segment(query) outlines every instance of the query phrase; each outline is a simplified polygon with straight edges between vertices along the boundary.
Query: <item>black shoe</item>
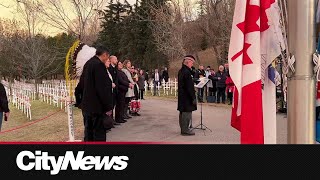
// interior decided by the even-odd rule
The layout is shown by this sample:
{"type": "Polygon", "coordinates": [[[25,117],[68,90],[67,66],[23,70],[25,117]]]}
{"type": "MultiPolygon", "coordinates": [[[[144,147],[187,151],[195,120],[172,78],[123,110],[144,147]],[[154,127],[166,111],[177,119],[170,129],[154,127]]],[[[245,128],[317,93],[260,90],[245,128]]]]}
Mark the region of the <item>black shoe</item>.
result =
{"type": "Polygon", "coordinates": [[[121,124],[115,121],[113,124],[116,126],[121,125],[121,124]]]}
{"type": "Polygon", "coordinates": [[[125,120],[120,120],[122,121],[118,121],[118,123],[124,123],[128,121],[125,120]]]}
{"type": "Polygon", "coordinates": [[[140,114],[136,113],[132,113],[132,116],[142,116],[140,114]]]}
{"type": "Polygon", "coordinates": [[[181,135],[184,136],[194,136],[196,134],[192,131],[187,131],[189,132],[181,132],[181,135]]]}
{"type": "Polygon", "coordinates": [[[123,118],[126,119],[131,119],[133,117],[126,115],[124,115],[123,118]]]}

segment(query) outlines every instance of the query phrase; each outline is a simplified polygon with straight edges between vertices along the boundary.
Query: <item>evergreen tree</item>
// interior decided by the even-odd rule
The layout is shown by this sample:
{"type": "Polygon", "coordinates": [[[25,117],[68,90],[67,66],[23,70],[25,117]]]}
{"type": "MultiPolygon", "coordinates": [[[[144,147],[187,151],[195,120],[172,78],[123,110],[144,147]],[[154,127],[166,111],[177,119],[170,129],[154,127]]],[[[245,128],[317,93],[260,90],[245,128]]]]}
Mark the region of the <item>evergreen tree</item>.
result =
{"type": "Polygon", "coordinates": [[[101,44],[107,47],[121,60],[130,59],[134,65],[143,69],[153,69],[168,65],[168,60],[163,54],[158,51],[154,43],[154,40],[150,26],[150,22],[153,18],[150,12],[151,10],[151,6],[161,6],[165,5],[165,0],[143,0],[136,3],[133,8],[127,1],[123,3],[110,1],[108,7],[103,12],[103,19],[102,30],[99,35],[99,40],[94,44],[101,44]]]}
{"type": "Polygon", "coordinates": [[[150,20],[151,21],[155,18],[152,17],[151,8],[150,6],[156,7],[160,7],[165,5],[166,0],[141,0],[139,8],[138,6],[135,13],[136,23],[135,27],[135,31],[136,40],[135,38],[136,50],[137,54],[136,57],[139,65],[143,68],[148,69],[160,68],[168,65],[168,61],[166,56],[158,51],[154,43],[154,38],[152,35],[150,20]]]}
{"type": "Polygon", "coordinates": [[[115,2],[112,0],[110,0],[109,4],[106,8],[102,13],[102,20],[103,18],[102,25],[102,31],[99,33],[99,37],[95,45],[100,44],[105,46],[110,49],[111,53],[118,56],[121,56],[121,48],[120,41],[122,37],[123,31],[123,22],[126,17],[131,13],[132,9],[132,8],[128,2],[122,3],[119,0],[115,2]]]}

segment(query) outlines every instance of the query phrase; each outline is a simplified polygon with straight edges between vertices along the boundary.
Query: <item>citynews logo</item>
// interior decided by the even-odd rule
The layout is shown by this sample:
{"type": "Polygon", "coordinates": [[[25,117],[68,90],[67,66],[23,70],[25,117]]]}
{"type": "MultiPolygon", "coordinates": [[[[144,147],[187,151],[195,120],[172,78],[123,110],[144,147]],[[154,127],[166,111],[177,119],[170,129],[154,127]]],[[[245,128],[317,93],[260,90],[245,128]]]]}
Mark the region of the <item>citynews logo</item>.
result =
{"type": "Polygon", "coordinates": [[[60,156],[57,158],[54,156],[49,156],[47,152],[35,151],[35,153],[28,151],[22,151],[17,155],[16,159],[16,163],[19,168],[24,171],[28,171],[33,170],[42,171],[40,170],[50,171],[50,175],[56,175],[62,170],[67,170],[70,164],[72,170],[80,170],[87,171],[92,169],[97,170],[112,170],[120,171],[126,169],[128,165],[129,158],[126,156],[111,156],[113,157],[107,156],[102,157],[100,156],[84,156],[84,151],[79,151],[75,157],[74,153],[71,151],[67,151],[64,156],[60,156]]]}

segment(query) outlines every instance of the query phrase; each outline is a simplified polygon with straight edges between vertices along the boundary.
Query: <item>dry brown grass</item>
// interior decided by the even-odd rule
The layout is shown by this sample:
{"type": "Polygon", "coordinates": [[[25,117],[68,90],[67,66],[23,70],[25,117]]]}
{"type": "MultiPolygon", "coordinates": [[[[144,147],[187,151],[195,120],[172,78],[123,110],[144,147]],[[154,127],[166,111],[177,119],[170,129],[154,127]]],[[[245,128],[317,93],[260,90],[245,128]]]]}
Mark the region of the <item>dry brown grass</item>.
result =
{"type": "MultiPolygon", "coordinates": [[[[61,109],[39,101],[32,101],[32,120],[28,120],[26,116],[19,110],[11,106],[11,117],[7,122],[3,122],[2,128],[2,132],[9,130],[14,129],[18,127],[19,129],[1,134],[0,135],[0,141],[5,142],[61,142],[68,141],[68,125],[67,114],[64,110],[58,111],[61,109]],[[42,119],[54,113],[57,113],[43,120],[42,119]]],[[[82,140],[83,135],[83,122],[81,112],[76,108],[74,108],[74,117],[75,133],[76,139],[82,140]]]]}

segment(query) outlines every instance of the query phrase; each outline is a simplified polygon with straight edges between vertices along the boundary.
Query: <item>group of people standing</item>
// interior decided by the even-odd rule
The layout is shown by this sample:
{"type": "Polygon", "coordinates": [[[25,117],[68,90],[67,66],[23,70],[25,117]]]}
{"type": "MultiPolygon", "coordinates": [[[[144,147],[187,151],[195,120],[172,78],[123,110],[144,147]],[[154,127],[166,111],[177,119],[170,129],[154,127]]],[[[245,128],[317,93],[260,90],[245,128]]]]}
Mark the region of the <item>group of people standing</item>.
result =
{"type": "Polygon", "coordinates": [[[106,141],[106,133],[116,126],[126,122],[134,116],[140,116],[139,112],[140,106],[139,99],[141,99],[142,92],[139,86],[139,78],[143,72],[138,72],[132,65],[130,60],[126,60],[121,63],[116,56],[111,55],[108,49],[104,47],[97,47],[96,51],[96,55],[85,63],[79,82],[75,90],[76,102],[75,106],[81,109],[82,111],[84,122],[84,141],[106,141]],[[135,106],[134,110],[129,107],[135,106]]]}
{"type": "Polygon", "coordinates": [[[212,84],[212,87],[208,87],[206,86],[202,88],[198,88],[197,95],[198,101],[203,104],[204,93],[206,92],[208,97],[209,96],[213,96],[215,100],[216,103],[221,103],[225,104],[226,102],[226,97],[227,97],[229,101],[229,105],[231,105],[233,101],[234,85],[234,84],[230,76],[228,68],[228,64],[224,64],[226,65],[220,65],[217,73],[209,65],[205,71],[203,65],[198,66],[200,67],[196,71],[194,67],[193,71],[194,77],[199,79],[200,78],[205,77],[211,80],[212,84]]]}

